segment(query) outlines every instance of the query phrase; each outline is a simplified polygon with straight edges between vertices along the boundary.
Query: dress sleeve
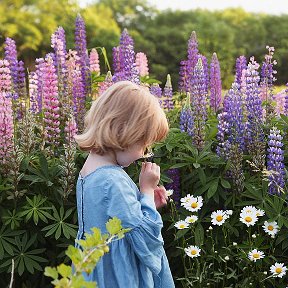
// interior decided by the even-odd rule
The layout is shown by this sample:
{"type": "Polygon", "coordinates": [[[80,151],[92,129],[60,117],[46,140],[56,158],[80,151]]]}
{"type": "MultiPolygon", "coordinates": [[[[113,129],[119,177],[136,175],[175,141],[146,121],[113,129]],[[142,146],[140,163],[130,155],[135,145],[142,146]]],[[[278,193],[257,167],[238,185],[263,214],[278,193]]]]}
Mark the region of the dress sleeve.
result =
{"type": "Polygon", "coordinates": [[[142,194],[139,202],[137,199],[137,192],[131,186],[127,178],[123,175],[108,180],[105,191],[107,204],[107,213],[109,217],[118,217],[122,222],[122,226],[125,228],[131,228],[132,230],[125,234],[125,238],[129,243],[141,262],[146,266],[154,273],[158,274],[161,270],[161,259],[164,253],[163,244],[163,240],[161,234],[161,229],[163,226],[162,218],[155,206],[154,201],[151,196],[142,194]]]}

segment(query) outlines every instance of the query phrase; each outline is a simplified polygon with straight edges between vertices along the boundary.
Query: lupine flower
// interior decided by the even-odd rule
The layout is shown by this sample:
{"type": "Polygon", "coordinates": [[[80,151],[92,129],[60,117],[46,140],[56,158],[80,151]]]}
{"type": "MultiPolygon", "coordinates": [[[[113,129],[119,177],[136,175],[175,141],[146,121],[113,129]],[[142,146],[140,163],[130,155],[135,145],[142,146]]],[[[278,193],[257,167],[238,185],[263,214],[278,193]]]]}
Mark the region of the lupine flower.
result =
{"type": "Polygon", "coordinates": [[[227,214],[226,215],[225,211],[221,210],[216,210],[218,211],[213,211],[211,214],[211,220],[213,221],[211,221],[213,225],[217,225],[220,226],[225,223],[226,219],[228,219],[229,218],[227,214]]]}
{"type": "Polygon", "coordinates": [[[12,84],[11,73],[9,66],[9,62],[6,60],[1,60],[0,58],[0,92],[2,93],[6,93],[6,96],[10,96],[11,98],[11,88],[12,84]]]}
{"type": "Polygon", "coordinates": [[[112,75],[110,71],[108,71],[106,75],[106,77],[104,81],[99,84],[99,88],[98,93],[99,97],[101,95],[114,83],[112,79],[112,75]]]}
{"type": "Polygon", "coordinates": [[[99,75],[100,73],[99,56],[97,50],[94,48],[93,48],[90,53],[89,57],[90,71],[96,73],[96,75],[99,75]]]}
{"type": "Polygon", "coordinates": [[[179,206],[180,198],[181,198],[180,183],[180,173],[179,169],[175,168],[171,168],[173,169],[169,169],[165,172],[168,177],[173,181],[170,183],[165,184],[165,188],[168,190],[171,189],[173,190],[173,194],[171,197],[176,204],[176,206],[179,206]]]}
{"type": "Polygon", "coordinates": [[[150,93],[158,98],[159,103],[162,108],[164,108],[163,105],[164,105],[163,100],[162,94],[162,90],[158,83],[153,83],[150,87],[150,93]]]}
{"type": "Polygon", "coordinates": [[[267,170],[271,172],[269,176],[269,194],[279,194],[284,187],[285,183],[285,178],[284,180],[285,175],[284,156],[283,144],[282,142],[283,138],[281,135],[279,130],[274,127],[270,130],[269,140],[268,143],[269,149],[268,147],[267,164],[267,170]]]}
{"type": "Polygon", "coordinates": [[[67,142],[68,143],[75,142],[74,137],[77,133],[78,131],[76,122],[73,116],[69,116],[71,117],[66,121],[66,124],[64,130],[65,134],[65,138],[67,142]]]}
{"type": "Polygon", "coordinates": [[[194,223],[198,220],[198,216],[194,215],[190,215],[192,216],[188,216],[185,218],[185,222],[189,224],[194,223]]]}
{"type": "MultiPolygon", "coordinates": [[[[188,48],[187,52],[188,56],[187,63],[187,70],[189,77],[188,87],[190,87],[191,82],[191,78],[194,73],[194,69],[197,63],[199,57],[198,54],[198,45],[197,36],[195,31],[192,31],[191,35],[188,41],[188,48]]],[[[190,89],[189,88],[187,92],[189,92],[190,89]]]]}
{"type": "Polygon", "coordinates": [[[243,71],[244,70],[247,68],[247,61],[246,57],[242,55],[243,56],[239,56],[236,60],[236,70],[235,81],[239,86],[237,87],[241,87],[243,71]]]}
{"type": "Polygon", "coordinates": [[[29,88],[30,106],[30,111],[34,112],[36,114],[40,112],[39,109],[37,98],[38,98],[38,77],[36,72],[31,72],[28,77],[29,81],[29,88]]]}
{"type": "MultiPolygon", "coordinates": [[[[204,85],[203,89],[204,88],[207,95],[208,95],[209,85],[209,71],[207,58],[204,55],[200,54],[198,55],[198,59],[201,59],[203,67],[204,77],[204,85]]],[[[195,67],[194,68],[195,70],[195,67]]]]}
{"type": "Polygon", "coordinates": [[[287,88],[285,90],[285,96],[284,111],[284,115],[288,116],[288,82],[286,85],[287,88]]]}
{"type": "Polygon", "coordinates": [[[269,234],[269,235],[273,237],[274,236],[278,233],[279,229],[279,227],[276,221],[271,222],[265,221],[263,226],[262,226],[265,232],[269,234]]]}
{"type": "Polygon", "coordinates": [[[281,278],[286,275],[287,269],[287,268],[284,263],[278,263],[276,262],[275,264],[270,267],[270,271],[273,275],[271,276],[276,277],[277,277],[281,278]]]}
{"type": "Polygon", "coordinates": [[[57,145],[59,142],[60,134],[60,130],[59,125],[60,127],[59,114],[60,106],[58,98],[58,87],[56,70],[53,63],[53,59],[50,56],[46,57],[42,72],[43,74],[43,93],[44,99],[43,103],[44,115],[44,126],[45,130],[44,132],[45,142],[49,144],[57,145]]]}
{"type": "Polygon", "coordinates": [[[286,89],[283,90],[274,95],[273,96],[274,99],[276,103],[275,111],[274,112],[278,115],[276,116],[280,116],[280,114],[284,114],[285,116],[285,110],[286,94],[286,89]]]}
{"type": "Polygon", "coordinates": [[[188,224],[184,221],[181,220],[181,221],[176,222],[174,225],[176,228],[182,230],[180,229],[185,229],[189,227],[189,224],[188,224]]]}
{"type": "Polygon", "coordinates": [[[196,146],[198,150],[202,150],[205,144],[205,130],[207,114],[207,92],[205,89],[205,81],[204,69],[202,64],[202,60],[199,58],[197,63],[194,69],[194,75],[191,81],[191,102],[193,109],[193,118],[194,122],[193,137],[193,142],[195,146],[196,146]]]}
{"type": "Polygon", "coordinates": [[[113,63],[113,68],[114,74],[117,74],[121,72],[122,68],[121,69],[120,53],[120,46],[116,46],[118,47],[113,47],[112,50],[113,61],[112,65],[113,63]]]}
{"type": "Polygon", "coordinates": [[[273,60],[274,51],[274,47],[265,46],[267,50],[268,48],[268,54],[265,55],[265,60],[262,65],[261,72],[261,80],[260,85],[261,89],[260,98],[264,101],[269,101],[273,100],[273,84],[277,79],[273,76],[278,72],[272,67],[277,64],[277,60],[273,60]]]}
{"type": "Polygon", "coordinates": [[[221,95],[222,93],[221,73],[220,69],[220,65],[216,53],[213,53],[213,54],[210,66],[210,106],[212,110],[216,113],[220,107],[222,99],[221,95]]]}
{"type": "Polygon", "coordinates": [[[230,134],[230,126],[228,114],[227,112],[223,112],[219,114],[218,113],[217,119],[218,117],[218,129],[216,139],[217,137],[218,143],[216,150],[217,155],[227,160],[228,159],[230,154],[231,142],[226,139],[228,137],[226,136],[230,134]]]}
{"type": "Polygon", "coordinates": [[[184,250],[186,254],[187,255],[192,258],[199,257],[200,255],[201,250],[198,246],[194,246],[192,245],[186,248],[184,248],[184,250]]]}
{"type": "Polygon", "coordinates": [[[256,262],[256,261],[261,259],[265,257],[265,256],[264,252],[260,251],[256,250],[258,249],[254,249],[248,253],[248,256],[249,260],[254,261],[252,262],[256,262]]]}
{"type": "Polygon", "coordinates": [[[191,106],[190,94],[188,91],[186,101],[184,105],[181,110],[180,115],[180,128],[181,132],[187,132],[189,136],[193,136],[194,122],[191,106]]]}
{"type": "Polygon", "coordinates": [[[169,74],[167,76],[167,81],[164,88],[163,92],[164,102],[164,109],[165,109],[169,111],[173,109],[174,107],[174,105],[172,99],[173,93],[172,89],[171,78],[169,74]]]}
{"type": "Polygon", "coordinates": [[[37,58],[36,61],[36,76],[35,76],[37,79],[37,92],[38,90],[37,101],[38,111],[40,112],[42,111],[43,99],[41,98],[45,97],[42,95],[43,89],[43,71],[45,64],[44,59],[42,58],[37,58]]]}
{"type": "Polygon", "coordinates": [[[62,27],[58,27],[56,31],[52,34],[51,39],[51,46],[54,50],[55,58],[55,62],[56,68],[59,74],[63,76],[65,75],[66,71],[65,63],[66,61],[66,53],[67,55],[66,48],[66,44],[65,31],[62,27]]]}
{"type": "Polygon", "coordinates": [[[139,75],[142,77],[148,76],[149,74],[148,62],[146,54],[142,52],[138,52],[136,55],[136,66],[139,72],[139,75]]]}
{"type": "Polygon", "coordinates": [[[90,89],[90,77],[89,62],[89,58],[87,52],[86,31],[85,23],[82,17],[78,14],[76,18],[75,25],[75,46],[77,53],[79,57],[79,64],[81,68],[82,80],[84,87],[85,92],[87,93],[90,89]]]}
{"type": "MultiPolygon", "coordinates": [[[[0,71],[0,107],[0,161],[1,165],[5,165],[9,162],[13,152],[14,142],[13,138],[14,134],[13,116],[12,105],[12,101],[11,97],[7,97],[7,92],[2,91],[1,83],[3,86],[2,78],[3,75],[0,71]]],[[[0,68],[3,64],[4,60],[0,60],[0,68]]]]}
{"type": "Polygon", "coordinates": [[[190,83],[190,78],[187,69],[187,60],[183,60],[180,62],[179,79],[179,91],[182,93],[187,93],[189,91],[190,83]]]}

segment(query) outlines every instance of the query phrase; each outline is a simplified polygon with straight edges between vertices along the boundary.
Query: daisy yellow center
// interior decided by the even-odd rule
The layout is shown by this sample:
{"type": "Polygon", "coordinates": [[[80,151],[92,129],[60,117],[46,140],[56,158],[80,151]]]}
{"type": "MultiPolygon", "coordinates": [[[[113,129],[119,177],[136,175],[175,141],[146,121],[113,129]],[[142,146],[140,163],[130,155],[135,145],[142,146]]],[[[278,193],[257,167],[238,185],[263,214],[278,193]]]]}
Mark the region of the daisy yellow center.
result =
{"type": "Polygon", "coordinates": [[[260,258],[260,254],[258,253],[254,253],[253,256],[253,258],[258,259],[260,258]]]}
{"type": "Polygon", "coordinates": [[[188,222],[192,223],[196,220],[193,219],[190,219],[188,222]]]}
{"type": "Polygon", "coordinates": [[[273,227],[274,226],[270,225],[267,227],[269,231],[272,231],[273,229],[273,227]]]}
{"type": "Polygon", "coordinates": [[[196,255],[197,253],[197,251],[196,250],[192,250],[191,253],[192,255],[196,255]]]}
{"type": "Polygon", "coordinates": [[[245,219],[246,222],[251,222],[252,220],[253,219],[249,216],[245,217],[245,219]]]}
{"type": "Polygon", "coordinates": [[[280,274],[282,272],[282,268],[281,267],[277,267],[275,270],[276,273],[280,274]]]}
{"type": "Polygon", "coordinates": [[[223,220],[223,216],[219,215],[216,217],[216,219],[219,223],[220,222],[223,220]]]}
{"type": "Polygon", "coordinates": [[[180,228],[184,228],[186,226],[184,224],[180,224],[180,228]]]}
{"type": "Polygon", "coordinates": [[[193,202],[191,205],[192,208],[194,208],[198,207],[198,203],[197,202],[193,202]]]}

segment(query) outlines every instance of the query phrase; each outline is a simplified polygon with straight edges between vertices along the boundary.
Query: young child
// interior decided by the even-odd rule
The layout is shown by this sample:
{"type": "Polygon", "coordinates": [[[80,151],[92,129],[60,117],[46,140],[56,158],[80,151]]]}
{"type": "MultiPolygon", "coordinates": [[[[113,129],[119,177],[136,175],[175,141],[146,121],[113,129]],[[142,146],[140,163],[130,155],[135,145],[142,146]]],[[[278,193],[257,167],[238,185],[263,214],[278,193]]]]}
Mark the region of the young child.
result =
{"type": "Polygon", "coordinates": [[[96,281],[99,288],[143,288],[162,287],[168,288],[175,287],[165,252],[163,248],[163,239],[161,235],[161,229],[163,225],[161,217],[156,209],[166,204],[166,191],[163,186],[159,187],[160,167],[154,163],[148,162],[142,163],[139,179],[140,191],[122,167],[126,167],[143,156],[145,149],[155,142],[163,140],[166,136],[169,129],[166,117],[156,97],[149,93],[148,89],[126,81],[121,81],[113,85],[94,102],[85,118],[85,129],[83,134],[74,136],[81,150],[90,152],[78,178],[76,190],[79,228],[76,239],[81,239],[93,227],[99,227],[102,233],[106,232],[105,223],[111,218],[115,216],[121,220],[123,228],[132,228],[123,239],[110,243],[110,251],[101,258],[93,272],[89,276],[85,274],[85,280],[96,281]]]}

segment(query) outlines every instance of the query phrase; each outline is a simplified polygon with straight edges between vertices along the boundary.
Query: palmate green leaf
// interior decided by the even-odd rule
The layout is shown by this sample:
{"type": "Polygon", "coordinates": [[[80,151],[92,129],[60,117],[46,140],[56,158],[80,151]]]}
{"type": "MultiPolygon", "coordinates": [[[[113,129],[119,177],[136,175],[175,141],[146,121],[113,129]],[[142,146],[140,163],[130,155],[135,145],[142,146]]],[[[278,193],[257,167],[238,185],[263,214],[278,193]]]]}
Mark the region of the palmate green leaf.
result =
{"type": "Polygon", "coordinates": [[[11,229],[13,230],[21,225],[20,224],[20,223],[22,219],[20,214],[19,216],[19,212],[18,214],[14,208],[13,211],[7,210],[5,211],[3,217],[2,215],[2,220],[4,225],[10,225],[11,229]]]}

